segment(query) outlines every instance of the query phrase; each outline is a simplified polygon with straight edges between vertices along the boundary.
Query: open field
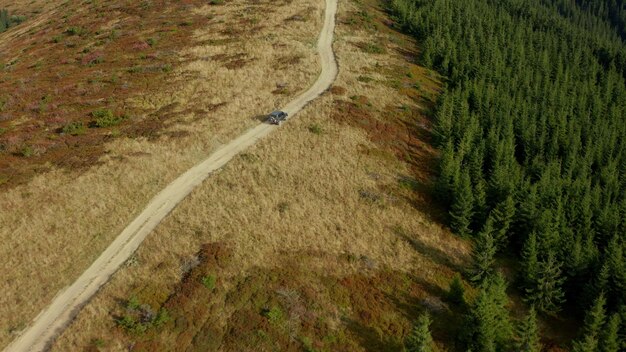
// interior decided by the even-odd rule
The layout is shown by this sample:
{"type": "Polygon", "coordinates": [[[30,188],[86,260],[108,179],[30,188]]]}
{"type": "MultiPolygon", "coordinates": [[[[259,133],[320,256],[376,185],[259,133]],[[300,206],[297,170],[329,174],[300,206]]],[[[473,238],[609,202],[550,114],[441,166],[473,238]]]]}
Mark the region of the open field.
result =
{"type": "Polygon", "coordinates": [[[340,1],[335,48],[341,70],[334,87],[278,132],[271,135],[232,162],[197,189],[150,235],[131,259],[80,313],[72,326],[64,332],[52,350],[169,350],[174,349],[243,351],[254,350],[321,350],[344,351],[367,350],[398,350],[418,312],[428,310],[435,316],[434,336],[440,345],[453,340],[454,330],[450,328],[459,311],[445,299],[449,280],[455,272],[463,271],[468,261],[468,244],[438,224],[443,216],[428,194],[436,156],[429,144],[430,124],[424,114],[438,90],[437,76],[412,63],[414,56],[412,41],[388,28],[388,21],[375,5],[340,1]]]}
{"type": "MultiPolygon", "coordinates": [[[[94,134],[111,135],[96,143],[103,151],[89,168],[64,167],[47,163],[46,172],[39,170],[29,182],[8,187],[0,196],[1,269],[5,285],[0,303],[0,315],[6,318],[0,322],[0,346],[5,346],[55,295],[60,289],[74,280],[119,233],[154,194],[184,170],[201,160],[224,141],[257,123],[255,117],[287,101],[315,79],[318,69],[314,45],[320,26],[323,3],[299,1],[282,2],[232,1],[226,6],[204,4],[193,9],[194,15],[210,20],[206,27],[194,28],[184,51],[177,52],[170,72],[161,72],[143,87],[134,75],[125,82],[140,85],[147,94],[128,96],[114,102],[139,112],[136,116],[138,121],[125,121],[117,127],[106,129],[88,129],[84,135],[58,137],[67,138],[77,137],[69,143],[74,149],[83,150],[82,138],[94,134]],[[260,23],[267,13],[282,17],[284,21],[268,27],[260,23]],[[157,79],[163,79],[161,92],[149,90],[157,79]],[[138,127],[144,125],[146,133],[134,134],[138,127]],[[234,22],[243,29],[235,33],[231,28],[234,22]],[[248,23],[259,23],[252,27],[248,23]]],[[[0,35],[1,40],[13,34],[16,27],[0,35]]],[[[9,153],[8,158],[19,157],[9,153]]]]}

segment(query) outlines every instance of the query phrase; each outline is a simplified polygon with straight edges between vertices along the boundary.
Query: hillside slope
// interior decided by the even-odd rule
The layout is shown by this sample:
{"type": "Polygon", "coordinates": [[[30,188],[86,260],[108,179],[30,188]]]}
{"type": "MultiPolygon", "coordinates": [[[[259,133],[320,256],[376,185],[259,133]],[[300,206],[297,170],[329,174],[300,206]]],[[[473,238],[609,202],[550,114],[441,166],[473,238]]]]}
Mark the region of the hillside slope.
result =
{"type": "Polygon", "coordinates": [[[389,21],[376,3],[361,4],[340,1],[335,49],[341,70],[335,85],[328,93],[305,108],[301,115],[236,159],[195,191],[149,236],[133,257],[80,313],[72,326],[64,332],[52,350],[213,350],[236,351],[265,350],[398,351],[419,312],[429,311],[437,317],[433,330],[440,346],[449,346],[456,331],[451,326],[459,309],[449,302],[446,294],[451,276],[466,267],[468,245],[437,224],[441,216],[428,193],[435,155],[429,144],[429,122],[422,113],[431,105],[438,88],[437,76],[412,63],[415,56],[410,39],[389,29],[389,21]]]}
{"type": "MultiPolygon", "coordinates": [[[[68,115],[83,121],[84,131],[76,135],[55,130],[29,111],[15,110],[24,117],[8,114],[11,118],[0,123],[8,132],[0,138],[39,138],[37,133],[75,154],[62,156],[61,161],[85,160],[83,153],[96,148],[93,163],[64,166],[45,161],[50,149],[28,157],[3,149],[0,160],[18,158],[35,171],[33,175],[15,184],[8,180],[0,194],[0,208],[10,210],[0,212],[0,267],[6,284],[0,302],[0,315],[7,318],[0,323],[0,346],[5,346],[62,288],[75,280],[111,242],[157,192],[181,173],[204,158],[226,141],[258,123],[258,116],[283,104],[312,83],[318,72],[315,42],[320,26],[323,3],[290,2],[231,1],[223,5],[187,1],[157,3],[165,13],[155,13],[154,23],[135,28],[122,27],[110,45],[145,32],[143,50],[155,53],[159,61],[163,52],[170,53],[171,69],[154,72],[140,69],[154,65],[150,55],[125,46],[120,52],[131,61],[104,61],[90,66],[71,61],[72,71],[93,70],[103,77],[119,75],[119,80],[104,82],[83,77],[69,86],[82,85],[87,93],[100,92],[93,108],[105,106],[112,111],[118,106],[137,112],[113,127],[92,128],[93,114],[68,115]],[[279,24],[267,25],[260,21],[268,14],[277,14],[284,20],[279,24]],[[110,86],[124,93],[126,88],[134,94],[116,96],[106,87],[110,86]],[[36,127],[20,129],[22,122],[36,127]],[[168,45],[178,45],[179,50],[166,49],[168,45]],[[148,39],[154,36],[158,39],[150,46],[148,39]],[[45,164],[44,170],[37,166],[41,159],[45,164]],[[88,88],[92,83],[104,88],[88,88]]],[[[93,2],[90,6],[117,6],[117,10],[84,12],[69,17],[88,29],[83,36],[64,34],[70,24],[41,21],[32,33],[16,35],[17,31],[37,22],[36,18],[28,16],[24,23],[0,34],[0,42],[18,40],[22,42],[43,41],[52,46],[59,44],[72,52],[72,60],[82,57],[82,46],[71,47],[64,44],[67,40],[90,42],[102,18],[132,12],[141,2],[93,2]],[[59,43],[47,43],[57,34],[64,35],[59,43]]],[[[69,66],[43,62],[45,69],[30,68],[24,61],[38,58],[24,54],[7,75],[23,69],[33,81],[22,88],[36,87],[38,74],[64,78],[69,66]]],[[[30,50],[37,45],[14,46],[15,50],[30,50]]],[[[0,83],[8,85],[19,84],[20,78],[0,83]]],[[[61,95],[54,99],[63,105],[67,95],[61,95]]],[[[20,97],[32,96],[7,89],[20,97]]],[[[7,112],[17,106],[9,102],[7,112]]],[[[73,3],[65,11],[72,14],[73,3]]],[[[70,94],[66,100],[79,99],[70,94]]]]}

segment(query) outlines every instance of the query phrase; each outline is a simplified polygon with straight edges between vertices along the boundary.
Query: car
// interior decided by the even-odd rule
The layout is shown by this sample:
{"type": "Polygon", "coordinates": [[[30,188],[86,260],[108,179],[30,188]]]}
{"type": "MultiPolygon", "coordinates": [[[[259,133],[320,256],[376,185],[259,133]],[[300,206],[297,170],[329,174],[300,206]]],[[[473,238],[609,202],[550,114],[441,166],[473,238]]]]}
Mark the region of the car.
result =
{"type": "Polygon", "coordinates": [[[268,123],[276,125],[280,125],[281,122],[286,120],[288,116],[289,115],[285,112],[276,110],[278,111],[274,111],[268,115],[267,120],[268,123]]]}

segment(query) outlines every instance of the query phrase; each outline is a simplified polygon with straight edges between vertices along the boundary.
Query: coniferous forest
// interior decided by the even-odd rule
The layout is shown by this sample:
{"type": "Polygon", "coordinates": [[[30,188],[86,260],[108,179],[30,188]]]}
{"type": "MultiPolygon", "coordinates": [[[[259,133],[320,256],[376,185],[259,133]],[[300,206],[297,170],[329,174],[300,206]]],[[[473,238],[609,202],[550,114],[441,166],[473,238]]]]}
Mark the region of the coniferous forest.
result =
{"type": "Polygon", "coordinates": [[[449,211],[449,223],[453,231],[474,241],[473,264],[465,276],[481,290],[467,315],[471,326],[462,338],[466,348],[476,352],[505,350],[540,351],[535,316],[574,317],[580,324],[579,338],[569,345],[574,351],[624,351],[626,347],[622,338],[626,332],[626,1],[619,0],[391,0],[391,10],[400,25],[418,39],[421,48],[420,59],[425,66],[435,69],[445,78],[445,89],[435,108],[435,141],[441,153],[435,193],[449,211]],[[521,327],[514,330],[505,311],[507,285],[518,288],[531,313],[521,327]],[[495,264],[498,257],[514,258],[516,277],[505,282],[495,264]]]}

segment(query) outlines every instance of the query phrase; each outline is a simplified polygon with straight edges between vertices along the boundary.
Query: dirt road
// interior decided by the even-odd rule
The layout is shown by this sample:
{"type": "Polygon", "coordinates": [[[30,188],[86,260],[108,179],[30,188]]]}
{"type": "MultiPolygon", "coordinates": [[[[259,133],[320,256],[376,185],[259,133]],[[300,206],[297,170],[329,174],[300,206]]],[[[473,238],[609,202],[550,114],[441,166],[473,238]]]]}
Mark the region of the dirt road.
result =
{"type": "MultiPolygon", "coordinates": [[[[4,351],[42,351],[47,349],[58,335],[68,326],[81,309],[99,289],[135,251],[147,235],[197,186],[201,183],[213,172],[223,166],[235,156],[278,127],[266,124],[259,124],[234,140],[223,146],[205,160],[187,171],[171,183],[152,199],[140,215],[128,225],[125,229],[89,268],[70,286],[58,294],[50,305],[39,314],[17,339],[8,346],[4,351]]],[[[282,108],[292,117],[297,113],[310,101],[316,98],[328,88],[334,80],[338,70],[332,47],[337,0],[326,0],[325,20],[318,42],[318,52],[321,58],[322,70],[320,76],[311,88],[282,108]]]]}

